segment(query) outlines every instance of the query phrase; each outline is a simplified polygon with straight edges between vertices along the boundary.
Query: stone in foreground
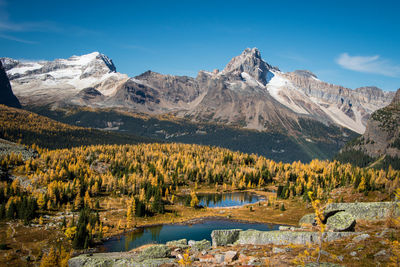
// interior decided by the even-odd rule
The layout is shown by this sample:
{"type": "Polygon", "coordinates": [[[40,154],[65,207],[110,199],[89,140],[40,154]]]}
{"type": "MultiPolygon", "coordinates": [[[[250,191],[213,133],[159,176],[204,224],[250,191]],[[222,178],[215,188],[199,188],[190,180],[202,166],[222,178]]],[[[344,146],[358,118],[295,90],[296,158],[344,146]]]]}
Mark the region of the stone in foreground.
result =
{"type": "MultiPolygon", "coordinates": [[[[318,242],[319,238],[317,232],[300,231],[266,231],[249,230],[245,231],[240,231],[238,240],[233,244],[244,245],[266,245],[270,244],[279,245],[283,245],[294,244],[305,245],[309,243],[314,243],[318,242]]],[[[350,232],[327,232],[324,236],[324,241],[329,242],[349,236],[354,235],[354,233],[350,232]]]]}
{"type": "Polygon", "coordinates": [[[349,231],[353,231],[356,223],[356,221],[353,215],[347,212],[342,211],[335,214],[327,219],[327,225],[329,230],[337,232],[349,231]]]}
{"type": "Polygon", "coordinates": [[[238,239],[240,231],[243,231],[240,229],[231,229],[229,230],[214,230],[211,235],[213,248],[214,247],[220,246],[224,246],[228,244],[232,244],[238,239]]]}
{"type": "Polygon", "coordinates": [[[358,203],[332,203],[328,205],[324,211],[325,214],[330,214],[335,213],[339,211],[345,211],[353,215],[356,220],[383,220],[390,216],[393,213],[394,216],[400,216],[400,210],[397,206],[395,202],[360,202],[358,203]]]}

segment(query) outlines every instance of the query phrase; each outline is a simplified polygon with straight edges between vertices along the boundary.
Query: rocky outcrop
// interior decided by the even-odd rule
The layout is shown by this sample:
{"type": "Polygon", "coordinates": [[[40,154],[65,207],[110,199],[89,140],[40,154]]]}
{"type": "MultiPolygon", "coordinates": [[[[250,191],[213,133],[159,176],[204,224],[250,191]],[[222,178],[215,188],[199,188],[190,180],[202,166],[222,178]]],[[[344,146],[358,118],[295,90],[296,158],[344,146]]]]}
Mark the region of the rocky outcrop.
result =
{"type": "Polygon", "coordinates": [[[68,267],[132,267],[157,266],[165,264],[172,263],[176,260],[173,258],[152,258],[140,261],[136,258],[135,254],[128,252],[125,253],[106,253],[86,254],[80,255],[76,257],[71,258],[68,262],[68,267]]]}
{"type": "Polygon", "coordinates": [[[239,233],[243,230],[239,229],[230,229],[228,230],[214,230],[211,235],[213,248],[214,247],[219,246],[225,246],[229,244],[232,244],[238,239],[239,235],[239,233]]]}
{"type": "Polygon", "coordinates": [[[168,246],[184,248],[188,247],[188,243],[187,239],[179,239],[181,240],[176,240],[167,242],[166,245],[168,246]]]}
{"type": "Polygon", "coordinates": [[[68,267],[95,266],[103,267],[114,266],[122,267],[125,266],[130,266],[134,267],[139,266],[158,266],[169,263],[173,263],[175,259],[171,258],[171,251],[169,247],[165,245],[154,245],[146,248],[141,251],[137,252],[123,252],[105,253],[85,254],[72,258],[68,262],[68,267]]]}
{"type": "MultiPolygon", "coordinates": [[[[243,245],[264,245],[271,244],[278,245],[297,244],[304,245],[308,243],[314,243],[318,241],[318,232],[302,231],[266,231],[248,230],[244,231],[238,230],[231,231],[227,230],[215,230],[212,232],[213,242],[213,247],[221,245],[228,245],[232,244],[243,245]]],[[[329,232],[325,234],[324,240],[328,242],[352,235],[354,234],[350,232],[329,232]]]]}
{"type": "Polygon", "coordinates": [[[14,94],[12,90],[11,86],[4,68],[3,67],[1,60],[0,63],[0,104],[3,104],[8,106],[17,108],[21,108],[20,102],[14,94]]]}
{"type": "Polygon", "coordinates": [[[355,218],[350,213],[343,211],[341,211],[327,218],[326,226],[327,225],[329,230],[331,231],[338,232],[349,231],[353,231],[355,226],[356,222],[355,218]]]}
{"type": "MultiPolygon", "coordinates": [[[[265,245],[269,244],[280,245],[295,244],[304,245],[319,242],[319,233],[315,232],[303,231],[266,231],[249,230],[245,231],[241,231],[239,235],[238,240],[233,244],[244,245],[265,245]]],[[[324,241],[329,242],[346,237],[353,235],[355,233],[349,232],[327,232],[324,236],[324,241]]]]}
{"type": "Polygon", "coordinates": [[[359,203],[332,203],[327,206],[325,210],[324,209],[325,214],[334,214],[340,211],[344,211],[350,214],[357,220],[383,220],[392,215],[396,216],[400,215],[400,210],[395,202],[361,202],[359,203]]]}
{"type": "Polygon", "coordinates": [[[211,248],[211,242],[205,239],[204,239],[200,241],[189,240],[188,245],[189,245],[191,250],[194,251],[201,251],[206,250],[210,248],[211,248]]]}
{"type": "Polygon", "coordinates": [[[5,140],[0,138],[0,157],[6,155],[13,153],[17,155],[21,153],[22,158],[24,161],[38,156],[38,153],[32,149],[29,149],[22,145],[5,140]]]}

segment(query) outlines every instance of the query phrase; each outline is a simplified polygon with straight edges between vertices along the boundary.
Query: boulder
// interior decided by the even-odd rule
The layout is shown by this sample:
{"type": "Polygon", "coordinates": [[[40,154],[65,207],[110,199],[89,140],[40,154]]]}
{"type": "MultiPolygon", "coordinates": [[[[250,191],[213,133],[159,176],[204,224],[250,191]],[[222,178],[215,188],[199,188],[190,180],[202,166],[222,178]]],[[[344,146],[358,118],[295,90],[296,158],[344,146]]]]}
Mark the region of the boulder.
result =
{"type": "Polygon", "coordinates": [[[204,239],[200,241],[195,241],[193,242],[189,241],[189,245],[193,251],[200,251],[207,250],[211,248],[211,242],[205,239],[204,239]]]}
{"type": "Polygon", "coordinates": [[[326,225],[328,226],[328,229],[337,232],[350,231],[354,230],[354,227],[356,223],[356,221],[353,215],[347,212],[342,211],[337,213],[332,216],[328,217],[326,225]]]}
{"type": "Polygon", "coordinates": [[[394,216],[400,216],[400,210],[398,206],[397,206],[395,202],[361,202],[359,203],[332,203],[327,206],[324,212],[327,215],[333,214],[339,211],[345,211],[353,215],[356,220],[362,219],[363,220],[383,220],[388,217],[393,213],[394,216]]]}
{"type": "Polygon", "coordinates": [[[314,213],[310,213],[305,215],[299,220],[299,225],[300,227],[305,226],[312,226],[316,225],[315,215],[314,213]]]}
{"type": "MultiPolygon", "coordinates": [[[[265,245],[269,244],[280,245],[294,244],[305,245],[308,243],[317,243],[319,239],[318,232],[300,231],[267,231],[247,230],[239,232],[239,237],[235,244],[242,245],[265,245]]],[[[350,232],[328,232],[324,234],[324,241],[329,242],[349,236],[354,235],[354,233],[350,232]]]]}
{"type": "Polygon", "coordinates": [[[148,259],[162,258],[166,258],[171,256],[171,250],[168,246],[164,245],[153,245],[142,250],[138,256],[138,260],[142,261],[148,259]]]}
{"type": "Polygon", "coordinates": [[[212,231],[211,235],[212,241],[212,246],[215,247],[220,246],[224,246],[228,244],[232,244],[238,239],[241,229],[231,229],[229,230],[216,230],[212,231]]]}
{"type": "Polygon", "coordinates": [[[188,245],[187,239],[181,239],[179,240],[175,240],[167,242],[166,245],[169,246],[175,247],[186,248],[188,245]]]}
{"type": "Polygon", "coordinates": [[[225,262],[230,263],[238,259],[238,252],[236,251],[227,251],[225,254],[225,262]]]}

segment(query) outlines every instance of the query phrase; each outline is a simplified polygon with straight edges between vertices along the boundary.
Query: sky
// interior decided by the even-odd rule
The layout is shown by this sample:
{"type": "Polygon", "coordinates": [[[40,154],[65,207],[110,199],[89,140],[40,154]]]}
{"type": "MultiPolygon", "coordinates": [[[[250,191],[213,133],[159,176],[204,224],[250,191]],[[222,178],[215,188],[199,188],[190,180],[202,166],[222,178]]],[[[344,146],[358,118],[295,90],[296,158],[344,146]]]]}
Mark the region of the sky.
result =
{"type": "Polygon", "coordinates": [[[25,60],[50,60],[99,51],[112,59],[118,71],[133,77],[149,70],[166,74],[196,76],[199,70],[223,69],[232,57],[238,55],[247,47],[257,47],[265,61],[287,72],[305,68],[316,74],[321,80],[351,88],[374,85],[386,90],[393,91],[400,87],[400,0],[361,1],[342,0],[310,1],[304,0],[246,1],[226,0],[144,1],[62,0],[52,1],[38,0],[0,0],[0,57],[8,57],[25,60]]]}

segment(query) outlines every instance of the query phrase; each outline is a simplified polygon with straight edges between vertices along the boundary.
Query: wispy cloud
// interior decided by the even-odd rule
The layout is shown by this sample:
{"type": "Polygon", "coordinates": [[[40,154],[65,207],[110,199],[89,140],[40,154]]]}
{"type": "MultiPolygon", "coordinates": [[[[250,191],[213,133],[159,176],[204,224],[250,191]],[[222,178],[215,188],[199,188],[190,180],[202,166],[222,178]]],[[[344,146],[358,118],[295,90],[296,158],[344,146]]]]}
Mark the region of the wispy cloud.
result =
{"type": "Polygon", "coordinates": [[[4,34],[0,32],[0,38],[14,41],[27,44],[37,44],[37,42],[23,39],[12,36],[5,34],[4,34]]]}
{"type": "Polygon", "coordinates": [[[400,77],[400,66],[392,63],[389,60],[383,59],[378,55],[370,56],[351,56],[347,53],[342,53],[336,60],[337,64],[346,69],[360,72],[377,74],[392,77],[400,77]]]}

